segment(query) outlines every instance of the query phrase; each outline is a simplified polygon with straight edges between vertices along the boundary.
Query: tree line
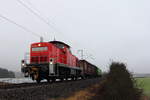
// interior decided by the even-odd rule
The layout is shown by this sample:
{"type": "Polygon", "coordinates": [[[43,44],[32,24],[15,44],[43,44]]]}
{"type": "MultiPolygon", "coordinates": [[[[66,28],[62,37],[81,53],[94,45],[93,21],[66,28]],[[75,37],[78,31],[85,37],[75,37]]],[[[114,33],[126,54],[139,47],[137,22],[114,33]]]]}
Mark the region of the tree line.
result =
{"type": "Polygon", "coordinates": [[[0,78],[15,78],[15,73],[6,69],[2,68],[0,68],[0,78]]]}

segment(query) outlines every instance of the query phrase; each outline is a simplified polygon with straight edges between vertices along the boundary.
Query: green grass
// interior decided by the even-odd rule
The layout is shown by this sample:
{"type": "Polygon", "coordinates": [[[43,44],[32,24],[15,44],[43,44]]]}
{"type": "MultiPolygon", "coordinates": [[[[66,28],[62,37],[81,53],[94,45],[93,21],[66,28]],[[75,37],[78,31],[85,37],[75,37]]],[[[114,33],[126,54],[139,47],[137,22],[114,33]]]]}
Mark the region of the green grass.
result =
{"type": "Polygon", "coordinates": [[[145,95],[146,94],[148,96],[150,96],[150,77],[146,77],[148,78],[136,78],[138,87],[143,89],[145,95]]]}

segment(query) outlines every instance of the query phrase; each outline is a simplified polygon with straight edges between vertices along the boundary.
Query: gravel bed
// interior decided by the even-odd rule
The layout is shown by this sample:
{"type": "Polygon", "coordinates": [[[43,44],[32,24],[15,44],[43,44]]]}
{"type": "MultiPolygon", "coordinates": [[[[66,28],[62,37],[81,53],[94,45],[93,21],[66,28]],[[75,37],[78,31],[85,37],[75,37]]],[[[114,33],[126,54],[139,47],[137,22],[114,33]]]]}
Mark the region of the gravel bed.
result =
{"type": "Polygon", "coordinates": [[[27,87],[28,86],[24,87],[12,88],[4,89],[0,89],[0,100],[51,100],[51,98],[54,98],[67,97],[71,95],[75,92],[86,88],[99,82],[100,82],[101,79],[99,78],[93,78],[95,79],[90,79],[74,81],[58,83],[49,84],[35,85],[27,87]]]}

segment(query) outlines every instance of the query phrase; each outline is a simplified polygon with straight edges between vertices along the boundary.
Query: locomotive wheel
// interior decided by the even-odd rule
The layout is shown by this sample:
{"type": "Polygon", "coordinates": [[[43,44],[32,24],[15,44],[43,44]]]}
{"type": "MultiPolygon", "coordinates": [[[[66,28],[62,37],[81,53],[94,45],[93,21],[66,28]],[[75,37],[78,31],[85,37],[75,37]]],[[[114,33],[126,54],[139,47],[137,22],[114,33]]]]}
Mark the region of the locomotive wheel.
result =
{"type": "Polygon", "coordinates": [[[47,82],[50,83],[50,79],[48,78],[47,77],[47,82]]]}
{"type": "Polygon", "coordinates": [[[60,78],[60,81],[64,81],[64,78],[60,78]]]}
{"type": "Polygon", "coordinates": [[[41,79],[39,78],[35,80],[37,81],[35,82],[40,83],[41,81],[41,79]]]}
{"type": "Polygon", "coordinates": [[[68,78],[65,78],[66,81],[68,81],[68,78]]]}
{"type": "Polygon", "coordinates": [[[56,79],[54,78],[52,78],[52,82],[56,82],[56,79]]]}
{"type": "Polygon", "coordinates": [[[38,74],[34,74],[34,76],[33,76],[37,83],[40,83],[41,81],[41,79],[39,75],[38,74]]]}
{"type": "Polygon", "coordinates": [[[76,75],[75,80],[75,81],[79,79],[78,78],[76,75]]]}
{"type": "Polygon", "coordinates": [[[81,80],[82,78],[83,80],[87,78],[85,76],[81,76],[81,80]]]}
{"type": "Polygon", "coordinates": [[[73,81],[76,79],[73,77],[70,79],[73,81]]]}

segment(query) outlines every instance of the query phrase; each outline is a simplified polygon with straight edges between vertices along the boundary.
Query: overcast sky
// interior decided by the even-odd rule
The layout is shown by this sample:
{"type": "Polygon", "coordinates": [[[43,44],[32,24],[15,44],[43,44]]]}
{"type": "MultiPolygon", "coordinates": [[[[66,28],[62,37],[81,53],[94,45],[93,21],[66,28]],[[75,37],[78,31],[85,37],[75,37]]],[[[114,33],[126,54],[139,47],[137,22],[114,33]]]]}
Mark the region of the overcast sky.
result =
{"type": "MultiPolygon", "coordinates": [[[[150,0],[20,0],[23,2],[30,8],[44,18],[49,24],[49,26],[41,20],[22,5],[16,0],[0,0],[0,14],[7,17],[12,20],[19,24],[44,37],[45,41],[50,41],[54,39],[54,37],[58,40],[65,42],[71,46],[74,54],[79,56],[76,50],[83,49],[86,56],[88,55],[92,55],[94,59],[90,59],[90,56],[87,60],[98,66],[104,70],[104,71],[108,69],[108,66],[112,60],[115,61],[119,61],[123,62],[127,64],[130,71],[137,73],[150,73],[150,16],[150,0]]],[[[30,44],[34,42],[39,42],[39,38],[35,36],[29,32],[27,32],[11,23],[1,18],[0,19],[0,67],[7,68],[14,71],[20,71],[20,62],[24,57],[24,53],[29,51],[30,44]]]]}

